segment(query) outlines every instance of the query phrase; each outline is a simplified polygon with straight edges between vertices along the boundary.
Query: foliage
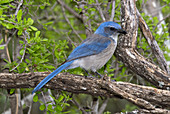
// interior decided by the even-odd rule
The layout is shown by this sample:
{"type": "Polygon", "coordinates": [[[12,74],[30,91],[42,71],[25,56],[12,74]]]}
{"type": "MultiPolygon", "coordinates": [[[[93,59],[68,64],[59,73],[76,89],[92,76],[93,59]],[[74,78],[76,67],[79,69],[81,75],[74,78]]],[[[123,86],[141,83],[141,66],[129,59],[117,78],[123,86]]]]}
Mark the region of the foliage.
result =
{"type": "MultiPolygon", "coordinates": [[[[80,20],[75,18],[70,12],[66,10],[64,14],[60,4],[54,0],[33,0],[25,1],[18,11],[16,16],[16,9],[18,6],[14,0],[0,0],[0,23],[2,36],[8,36],[8,38],[12,36],[14,42],[10,41],[8,46],[9,50],[10,57],[6,58],[3,60],[6,64],[2,70],[8,69],[8,70],[16,73],[33,72],[51,71],[57,68],[66,59],[69,54],[82,40],[86,38],[85,32],[85,28],[89,28],[89,26],[83,24],[80,20]],[[72,28],[78,33],[80,37],[76,35],[72,28]],[[69,19],[70,25],[66,20],[65,16],[69,19]],[[15,50],[18,51],[18,54],[13,54],[15,50]],[[23,55],[25,57],[21,63],[18,62],[22,60],[23,55]],[[21,47],[17,50],[18,46],[21,47]],[[11,70],[16,67],[17,69],[11,70]]],[[[120,81],[130,81],[137,84],[138,80],[137,76],[126,68],[123,63],[117,61],[115,57],[114,57],[107,63],[106,67],[98,71],[102,74],[106,74],[113,79],[120,81]]],[[[94,32],[99,24],[102,22],[99,12],[95,6],[96,0],[90,0],[82,7],[78,7],[77,3],[73,0],[69,1],[64,0],[65,3],[79,14],[84,10],[86,11],[85,15],[87,18],[84,23],[90,21],[92,31],[94,32]]],[[[167,24],[162,24],[162,32],[158,34],[159,29],[158,25],[157,25],[159,21],[157,17],[148,16],[144,13],[140,13],[150,28],[153,35],[161,49],[164,53],[166,59],[170,60],[169,56],[166,52],[170,53],[170,50],[166,47],[164,43],[167,39],[169,35],[167,26],[170,26],[167,24]]],[[[40,110],[47,110],[48,113],[70,113],[64,110],[68,107],[73,110],[76,107],[71,107],[69,103],[68,103],[71,99],[67,94],[63,92],[57,98],[51,95],[56,104],[55,107],[49,103],[45,103],[40,100],[39,97],[40,92],[37,92],[33,99],[34,102],[41,102],[40,110]]],[[[138,34],[137,48],[140,53],[147,58],[155,62],[156,60],[144,37],[139,30],[138,34]]],[[[115,12],[114,21],[121,21],[120,0],[116,0],[115,7],[115,12]]],[[[75,69],[71,69],[66,71],[75,74],[86,75],[80,67],[75,69]]],[[[146,0],[138,0],[136,4],[139,10],[142,11],[143,2],[146,3],[146,0]]],[[[125,109],[123,110],[124,112],[129,111],[136,109],[132,104],[127,104],[125,109]]],[[[169,14],[169,8],[167,5],[161,9],[164,14],[169,14]]],[[[104,11],[107,6],[107,1],[99,0],[104,11]]],[[[170,3],[170,0],[163,0],[161,3],[162,6],[170,3]]],[[[5,43],[5,37],[0,40],[0,45],[5,43]]],[[[111,4],[109,10],[103,15],[111,14],[111,4]]],[[[87,96],[86,94],[85,97],[81,97],[78,101],[84,100],[87,96]]],[[[0,46],[0,51],[5,49],[4,46],[0,46]]],[[[13,89],[9,92],[12,94],[15,90],[13,89]]],[[[110,112],[106,110],[105,114],[109,114],[110,112]]],[[[26,92],[30,93],[31,89],[26,92]]]]}
{"type": "Polygon", "coordinates": [[[63,93],[59,95],[57,99],[53,96],[51,95],[50,95],[55,102],[55,105],[52,105],[51,102],[47,102],[46,104],[42,102],[42,101],[38,99],[38,94],[40,94],[40,92],[36,92],[38,93],[35,95],[34,94],[33,101],[36,102],[40,102],[41,104],[39,108],[41,111],[45,110],[45,109],[47,110],[47,114],[53,113],[56,114],[69,113],[69,111],[63,111],[63,110],[66,106],[70,106],[70,104],[66,103],[72,99],[68,96],[70,95],[68,95],[64,92],[61,92],[63,93]]]}

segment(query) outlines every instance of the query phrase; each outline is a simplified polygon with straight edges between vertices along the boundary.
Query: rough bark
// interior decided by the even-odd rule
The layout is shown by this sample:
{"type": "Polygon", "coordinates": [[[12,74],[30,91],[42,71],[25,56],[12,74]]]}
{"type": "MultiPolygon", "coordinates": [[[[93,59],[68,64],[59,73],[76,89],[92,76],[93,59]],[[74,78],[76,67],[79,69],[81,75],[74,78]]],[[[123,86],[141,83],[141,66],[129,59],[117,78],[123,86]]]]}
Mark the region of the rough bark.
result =
{"type": "Polygon", "coordinates": [[[165,71],[169,74],[169,66],[168,66],[165,58],[162,51],[159,47],[156,40],[155,39],[152,34],[144,19],[142,18],[138,10],[137,9],[137,13],[139,21],[139,26],[148,43],[151,48],[154,55],[156,57],[161,68],[161,69],[165,71]]]}
{"type": "MultiPolygon", "coordinates": [[[[117,96],[124,98],[135,104],[140,107],[147,109],[153,109],[156,107],[154,106],[165,107],[170,108],[170,91],[158,89],[156,88],[138,85],[133,84],[125,82],[113,82],[108,80],[104,80],[95,78],[86,78],[83,76],[74,75],[67,73],[61,73],[55,77],[48,83],[43,87],[47,87],[46,88],[62,90],[74,93],[81,93],[90,94],[94,96],[114,97],[117,96]]],[[[40,81],[46,77],[49,73],[45,72],[39,73],[41,72],[36,72],[38,73],[28,73],[18,74],[4,73],[0,73],[0,88],[7,88],[5,89],[12,88],[32,88],[36,86],[40,81]]]]}
{"type": "MultiPolygon", "coordinates": [[[[148,81],[154,85],[158,88],[166,89],[169,90],[170,86],[170,77],[167,72],[161,69],[156,65],[146,60],[145,57],[144,57],[137,52],[136,47],[137,36],[138,24],[137,10],[135,4],[136,3],[132,0],[123,0],[121,1],[122,17],[122,24],[123,28],[127,31],[128,34],[127,35],[123,35],[119,37],[119,40],[117,49],[115,53],[115,56],[120,60],[130,69],[135,73],[144,78],[148,81]]],[[[156,42],[155,39],[154,42],[156,42]]]]}

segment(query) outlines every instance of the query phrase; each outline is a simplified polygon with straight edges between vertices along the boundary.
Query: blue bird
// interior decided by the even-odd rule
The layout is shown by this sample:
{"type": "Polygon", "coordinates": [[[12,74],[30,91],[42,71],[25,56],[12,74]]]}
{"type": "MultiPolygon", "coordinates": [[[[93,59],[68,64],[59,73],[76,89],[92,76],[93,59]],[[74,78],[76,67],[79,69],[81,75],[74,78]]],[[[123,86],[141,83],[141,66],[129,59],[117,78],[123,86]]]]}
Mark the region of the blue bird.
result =
{"type": "Polygon", "coordinates": [[[77,47],[76,47],[68,57],[64,63],[54,71],[41,81],[35,88],[32,93],[33,93],[40,89],[41,88],[49,81],[55,76],[65,69],[72,69],[77,67],[81,67],[82,68],[86,71],[90,70],[100,76],[102,76],[96,71],[105,65],[112,56],[116,48],[117,44],[117,40],[119,33],[126,34],[126,31],[123,30],[120,25],[114,22],[110,21],[109,21],[101,24],[95,32],[95,33],[86,39],[77,47]]]}

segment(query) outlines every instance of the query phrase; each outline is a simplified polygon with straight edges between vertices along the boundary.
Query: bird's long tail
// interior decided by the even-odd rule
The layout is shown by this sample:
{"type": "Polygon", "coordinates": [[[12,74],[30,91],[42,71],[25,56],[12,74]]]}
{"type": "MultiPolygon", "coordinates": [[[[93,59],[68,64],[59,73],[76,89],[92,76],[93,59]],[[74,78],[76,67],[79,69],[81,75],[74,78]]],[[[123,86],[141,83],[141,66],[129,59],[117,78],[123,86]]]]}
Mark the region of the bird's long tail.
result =
{"type": "Polygon", "coordinates": [[[55,76],[61,72],[63,70],[70,66],[73,62],[74,61],[71,61],[67,62],[62,65],[50,74],[46,77],[36,86],[32,92],[32,94],[41,88],[49,81],[55,76]]]}

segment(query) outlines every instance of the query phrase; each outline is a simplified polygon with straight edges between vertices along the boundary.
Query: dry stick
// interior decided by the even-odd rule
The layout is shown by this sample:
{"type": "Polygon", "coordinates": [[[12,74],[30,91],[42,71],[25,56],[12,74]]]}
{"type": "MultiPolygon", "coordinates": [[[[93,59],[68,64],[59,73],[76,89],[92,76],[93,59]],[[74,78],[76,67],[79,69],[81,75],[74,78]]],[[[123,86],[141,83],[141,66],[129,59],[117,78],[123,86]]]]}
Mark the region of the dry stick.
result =
{"type": "Polygon", "coordinates": [[[64,9],[63,5],[61,5],[62,9],[63,15],[66,21],[69,25],[78,38],[82,41],[83,41],[83,40],[76,31],[71,24],[65,13],[65,9],[64,9]]]}
{"type": "Polygon", "coordinates": [[[68,34],[66,34],[66,35],[68,39],[71,43],[72,45],[73,43],[75,47],[79,46],[70,38],[68,34]]]}
{"type": "Polygon", "coordinates": [[[26,34],[29,39],[29,34],[25,31],[27,30],[23,31],[26,33],[23,33],[23,35],[25,39],[25,45],[24,49],[23,54],[19,63],[11,70],[10,71],[10,72],[16,69],[22,62],[25,56],[27,44],[28,44],[25,34],[26,34]]]}
{"type": "Polygon", "coordinates": [[[170,17],[170,14],[166,15],[163,19],[159,21],[155,27],[153,27],[153,30],[155,30],[158,25],[167,18],[170,17]]]}
{"type": "Polygon", "coordinates": [[[74,104],[81,110],[83,114],[89,114],[83,109],[85,108],[82,108],[78,102],[77,102],[73,97],[71,101],[74,103],[72,104],[74,104]]]}
{"type": "MultiPolygon", "coordinates": [[[[106,20],[104,16],[103,12],[100,6],[98,4],[96,7],[99,12],[100,15],[104,23],[106,20]]],[[[96,0],[96,3],[99,4],[98,0],[96,0]]]]}
{"type": "Polygon", "coordinates": [[[15,15],[16,17],[20,8],[23,3],[23,0],[21,0],[19,3],[17,8],[15,12],[15,15]]]}
{"type": "Polygon", "coordinates": [[[154,38],[150,30],[145,21],[140,14],[138,10],[137,9],[137,13],[139,20],[139,26],[142,31],[143,34],[152,50],[153,53],[157,59],[159,64],[161,68],[162,69],[168,73],[169,75],[169,67],[164,56],[162,51],[159,47],[156,40],[154,38]]]}
{"type": "Polygon", "coordinates": [[[115,0],[113,0],[112,3],[112,10],[111,14],[110,21],[114,21],[113,20],[115,13],[115,0]]]}
{"type": "Polygon", "coordinates": [[[71,13],[77,18],[82,21],[83,21],[81,16],[71,8],[62,1],[61,0],[57,0],[57,2],[71,13]]]}
{"type": "Polygon", "coordinates": [[[82,9],[81,14],[82,20],[84,24],[85,28],[85,32],[87,37],[91,35],[92,33],[91,24],[91,20],[89,20],[87,16],[85,14],[87,13],[85,8],[83,7],[86,5],[82,4],[78,4],[79,6],[78,7],[82,9]]]}
{"type": "Polygon", "coordinates": [[[99,100],[99,98],[95,96],[92,96],[92,102],[91,100],[92,103],[92,107],[91,105],[92,111],[91,112],[95,114],[98,114],[99,100]]]}
{"type": "Polygon", "coordinates": [[[7,46],[11,39],[13,35],[18,31],[16,30],[15,30],[12,35],[11,37],[9,37],[5,44],[0,45],[0,47],[5,46],[7,46]]]}
{"type": "Polygon", "coordinates": [[[110,17],[109,12],[110,7],[112,0],[108,0],[106,8],[104,12],[106,19],[106,21],[108,21],[110,17]]]}
{"type": "Polygon", "coordinates": [[[103,114],[104,111],[108,103],[109,97],[107,97],[102,104],[98,112],[98,114],[103,114]]]}
{"type": "MultiPolygon", "coordinates": [[[[10,63],[11,63],[11,59],[9,53],[8,46],[6,46],[6,52],[9,62],[10,63]]],[[[5,33],[5,41],[7,45],[7,34],[8,30],[6,30],[5,33]]]]}

